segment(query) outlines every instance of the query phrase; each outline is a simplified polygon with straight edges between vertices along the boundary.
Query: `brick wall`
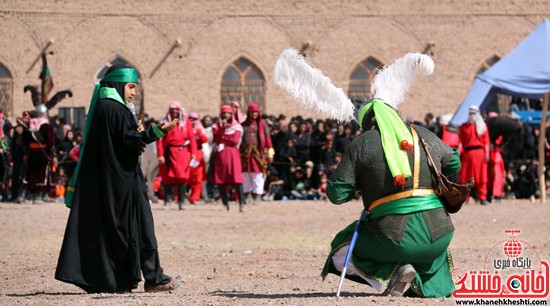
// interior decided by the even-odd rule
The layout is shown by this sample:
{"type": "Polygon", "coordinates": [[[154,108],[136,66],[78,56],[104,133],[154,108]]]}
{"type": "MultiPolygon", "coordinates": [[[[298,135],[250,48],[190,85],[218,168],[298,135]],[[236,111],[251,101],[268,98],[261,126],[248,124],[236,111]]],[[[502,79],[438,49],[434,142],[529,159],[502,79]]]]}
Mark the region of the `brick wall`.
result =
{"type": "Polygon", "coordinates": [[[156,119],[164,114],[170,101],[176,99],[182,101],[188,111],[197,111],[201,114],[217,114],[219,109],[221,77],[230,63],[242,56],[256,64],[266,79],[266,112],[277,114],[316,116],[300,107],[272,82],[272,70],[280,52],[289,47],[300,48],[305,42],[311,45],[306,51],[311,62],[347,92],[350,75],[357,64],[371,55],[386,65],[409,51],[423,51],[428,43],[434,43],[433,56],[437,66],[434,75],[417,81],[400,108],[404,116],[421,119],[428,110],[437,115],[454,111],[467,94],[476,72],[485,60],[494,55],[505,56],[545,17],[550,16],[550,2],[530,0],[402,1],[268,1],[264,0],[216,1],[139,0],[127,1],[82,1],[0,0],[0,61],[12,74],[14,82],[14,111],[16,115],[32,107],[29,94],[24,94],[22,88],[28,84],[39,84],[40,60],[31,70],[31,65],[49,39],[54,39],[48,61],[55,85],[54,91],[69,88],[74,92],[73,98],[64,100],[60,106],[88,106],[95,75],[102,65],[119,54],[139,69],[143,81],[146,111],[156,119]],[[154,70],[172,47],[177,38],[180,44],[151,75],[154,70]]]}

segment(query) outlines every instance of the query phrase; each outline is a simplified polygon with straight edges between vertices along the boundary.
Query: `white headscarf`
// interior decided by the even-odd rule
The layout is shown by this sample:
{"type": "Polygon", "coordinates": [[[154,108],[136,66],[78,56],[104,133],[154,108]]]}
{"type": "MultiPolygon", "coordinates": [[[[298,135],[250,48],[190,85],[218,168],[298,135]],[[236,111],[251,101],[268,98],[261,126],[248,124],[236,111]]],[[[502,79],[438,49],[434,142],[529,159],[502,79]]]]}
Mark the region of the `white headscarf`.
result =
{"type": "Polygon", "coordinates": [[[475,123],[476,125],[476,131],[478,136],[480,136],[484,134],[486,130],[486,126],[485,122],[480,113],[479,107],[473,105],[469,107],[469,112],[468,123],[475,123]]]}

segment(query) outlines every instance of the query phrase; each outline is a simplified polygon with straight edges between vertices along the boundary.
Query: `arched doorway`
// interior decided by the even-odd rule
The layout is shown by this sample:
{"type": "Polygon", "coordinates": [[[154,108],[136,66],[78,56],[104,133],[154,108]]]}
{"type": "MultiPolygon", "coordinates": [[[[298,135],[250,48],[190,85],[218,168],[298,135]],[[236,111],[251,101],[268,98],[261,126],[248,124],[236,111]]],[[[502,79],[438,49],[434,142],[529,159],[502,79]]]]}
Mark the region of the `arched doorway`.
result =
{"type": "Polygon", "coordinates": [[[5,114],[11,114],[13,106],[13,79],[11,74],[9,70],[0,62],[0,110],[5,114]]]}

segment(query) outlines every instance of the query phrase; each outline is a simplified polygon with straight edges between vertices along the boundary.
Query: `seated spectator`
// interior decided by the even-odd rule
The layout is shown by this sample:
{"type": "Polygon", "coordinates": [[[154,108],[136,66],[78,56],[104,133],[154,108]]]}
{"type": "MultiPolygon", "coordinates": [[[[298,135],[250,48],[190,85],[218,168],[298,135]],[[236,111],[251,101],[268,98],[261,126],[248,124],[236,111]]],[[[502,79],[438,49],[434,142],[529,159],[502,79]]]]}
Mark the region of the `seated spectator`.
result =
{"type": "Polygon", "coordinates": [[[63,167],[59,167],[57,170],[57,174],[55,175],[53,180],[54,184],[50,196],[55,199],[55,201],[59,203],[63,203],[66,190],[66,187],[68,182],[68,178],[63,167]]]}
{"type": "Polygon", "coordinates": [[[288,198],[290,198],[291,194],[291,192],[296,184],[296,178],[295,174],[298,169],[302,169],[295,163],[292,163],[289,167],[287,172],[281,174],[280,178],[283,179],[284,184],[283,185],[283,194],[288,198]]]}
{"type": "Polygon", "coordinates": [[[516,198],[521,199],[530,199],[531,202],[534,202],[536,198],[540,198],[540,192],[538,189],[537,170],[538,162],[533,161],[526,164],[522,164],[519,168],[519,173],[518,178],[516,181],[516,198]]]}
{"type": "Polygon", "coordinates": [[[291,194],[294,199],[302,200],[306,200],[309,199],[309,195],[310,187],[306,182],[304,170],[300,169],[298,169],[295,173],[295,183],[291,191],[291,194]]]}
{"type": "Polygon", "coordinates": [[[316,200],[323,200],[327,199],[326,192],[328,181],[328,177],[326,173],[323,173],[320,178],[320,183],[318,187],[313,193],[313,199],[316,200]]]}
{"type": "Polygon", "coordinates": [[[266,190],[266,195],[262,196],[262,200],[267,201],[282,200],[284,196],[283,192],[284,180],[280,178],[278,172],[275,168],[270,166],[267,171],[267,178],[265,181],[265,185],[264,189],[266,190]]]}

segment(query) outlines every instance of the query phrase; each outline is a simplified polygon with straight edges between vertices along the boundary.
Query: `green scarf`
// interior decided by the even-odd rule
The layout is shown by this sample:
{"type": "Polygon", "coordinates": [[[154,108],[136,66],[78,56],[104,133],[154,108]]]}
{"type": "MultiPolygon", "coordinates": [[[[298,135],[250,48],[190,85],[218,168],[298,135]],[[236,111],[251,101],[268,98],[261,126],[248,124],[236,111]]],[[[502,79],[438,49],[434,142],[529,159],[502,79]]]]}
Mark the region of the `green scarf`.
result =
{"type": "MultiPolygon", "coordinates": [[[[92,120],[97,100],[107,98],[112,99],[124,105],[127,105],[115,88],[105,87],[100,87],[100,83],[96,83],[92,97],[85,126],[84,135],[84,139],[80,151],[81,158],[84,154],[88,133],[92,120]]],[[[136,69],[132,68],[121,68],[123,69],[118,69],[111,72],[102,79],[101,82],[113,82],[130,83],[128,82],[138,83],[139,77],[136,69]]],[[[75,189],[77,184],[82,158],[79,159],[65,196],[65,205],[70,208],[73,202],[75,189]]]]}
{"type": "Polygon", "coordinates": [[[406,150],[413,148],[413,139],[411,134],[405,124],[394,109],[382,100],[375,98],[372,102],[367,104],[361,108],[359,115],[359,122],[362,128],[362,121],[367,112],[372,108],[375,114],[376,122],[380,130],[382,145],[386,159],[394,180],[393,182],[395,186],[400,186],[405,184],[405,179],[412,175],[411,168],[406,150]]]}

